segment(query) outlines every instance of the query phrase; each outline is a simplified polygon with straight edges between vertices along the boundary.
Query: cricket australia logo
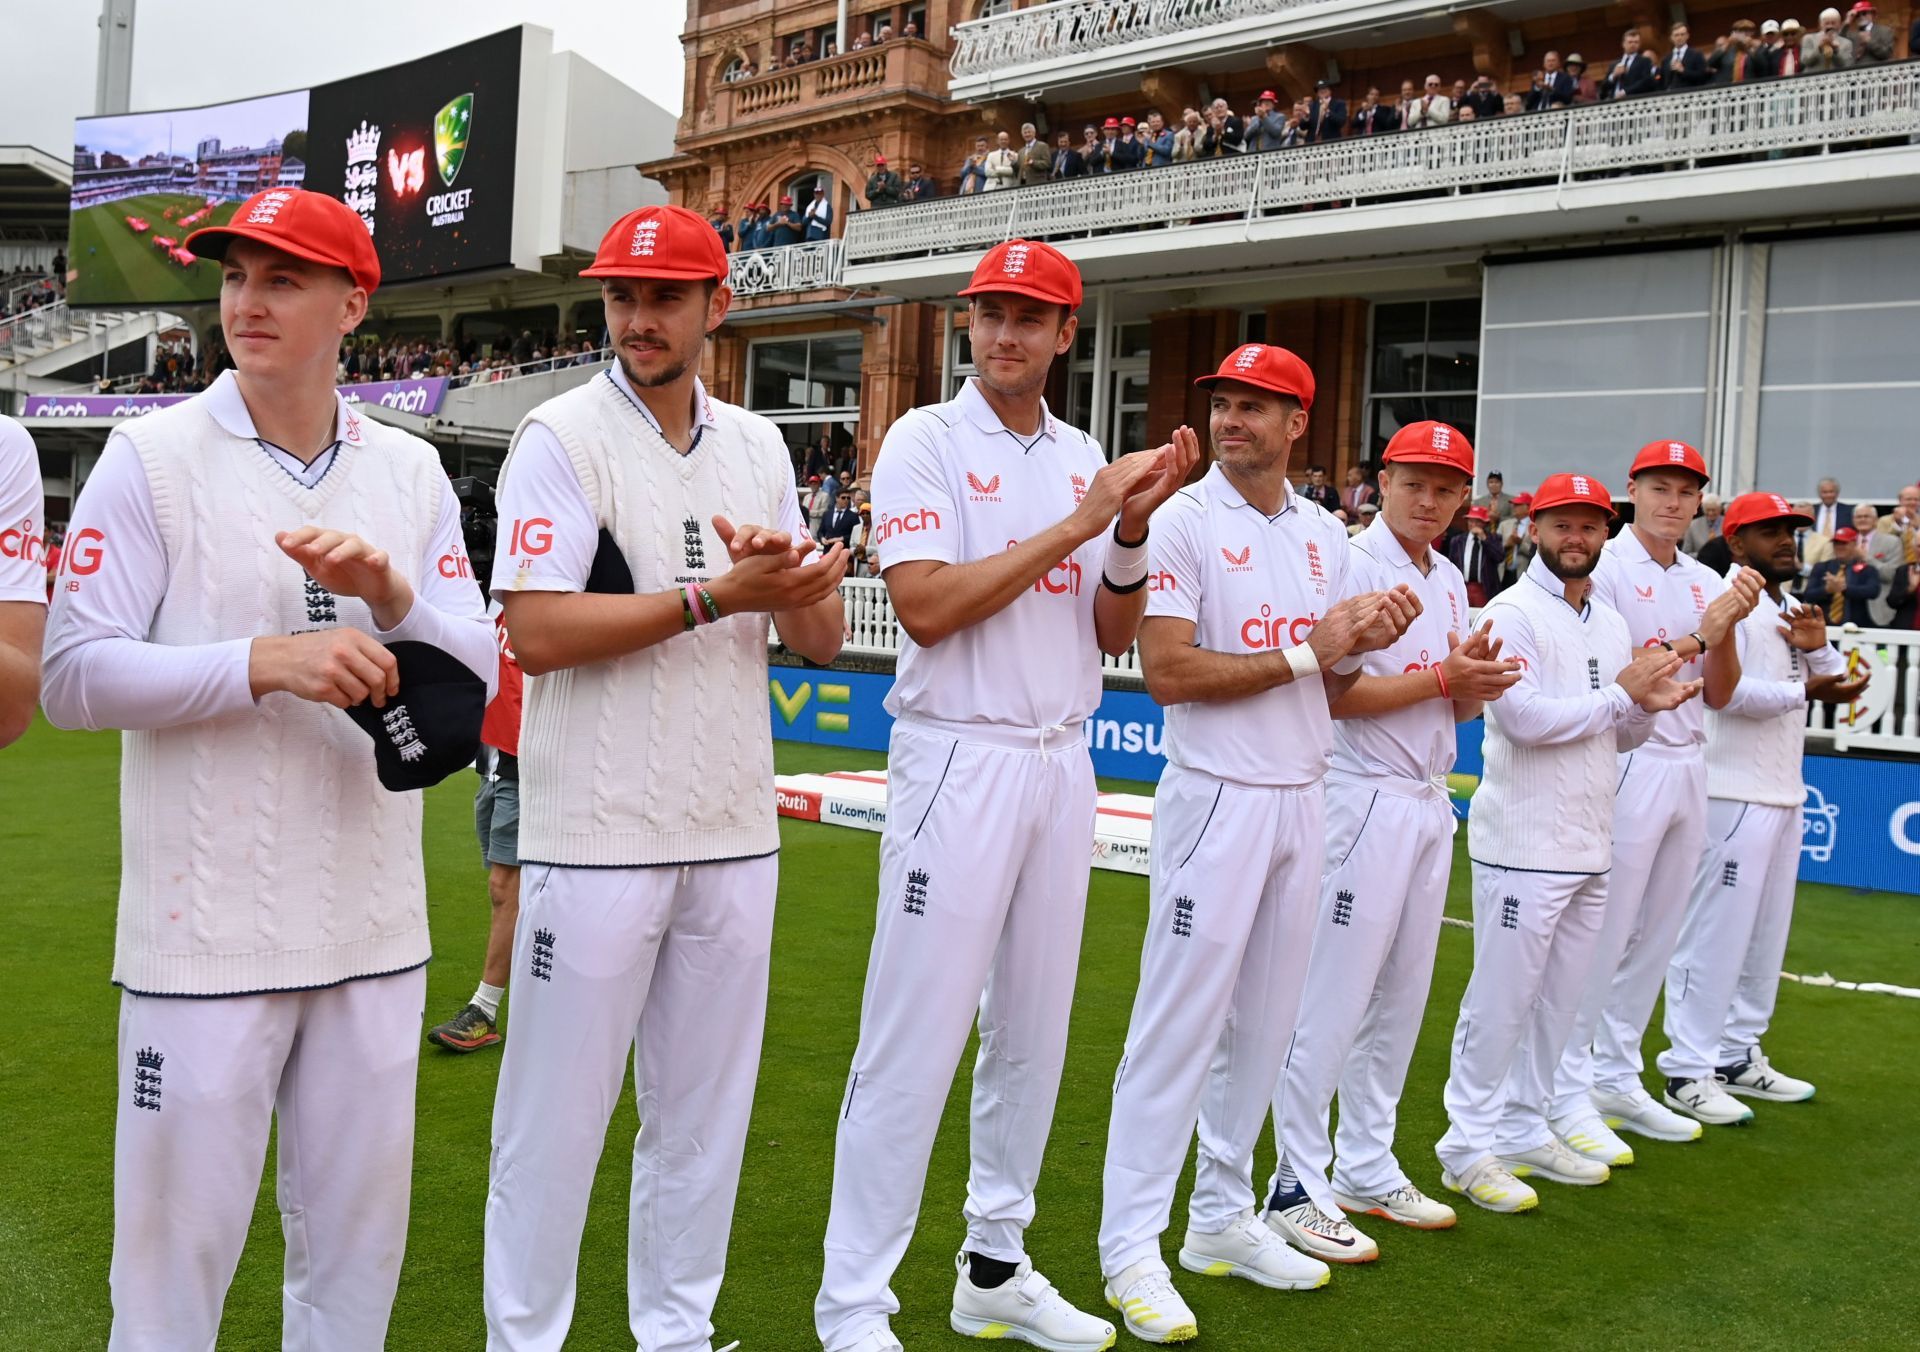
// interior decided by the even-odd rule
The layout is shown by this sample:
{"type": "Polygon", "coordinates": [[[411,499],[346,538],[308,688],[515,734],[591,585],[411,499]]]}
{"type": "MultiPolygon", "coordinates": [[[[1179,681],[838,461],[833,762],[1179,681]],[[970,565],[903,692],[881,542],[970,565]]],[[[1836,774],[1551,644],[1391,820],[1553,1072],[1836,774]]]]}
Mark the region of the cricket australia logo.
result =
{"type": "Polygon", "coordinates": [[[1347,928],[1350,924],[1355,895],[1349,890],[1341,889],[1336,894],[1331,914],[1331,924],[1347,928]]]}
{"type": "Polygon", "coordinates": [[[965,476],[970,490],[969,499],[978,502],[1000,502],[1001,475],[996,474],[984,481],[969,470],[965,476]]]}
{"type": "Polygon", "coordinates": [[[403,762],[410,764],[419,760],[426,754],[427,748],[411,722],[407,707],[403,704],[396,704],[382,713],[382,723],[389,739],[403,762]]]}
{"type": "Polygon", "coordinates": [[[1192,933],[1195,904],[1192,898],[1183,895],[1175,898],[1173,909],[1171,932],[1174,936],[1184,938],[1191,937],[1192,933]]]}
{"type": "Polygon", "coordinates": [[[694,516],[689,515],[684,518],[683,529],[686,567],[690,570],[704,571],[706,567],[703,538],[699,522],[694,516]]]}
{"type": "Polygon", "coordinates": [[[335,596],[309,575],[303,585],[303,598],[306,609],[308,622],[314,624],[336,624],[338,620],[335,596]]]}
{"type": "Polygon", "coordinates": [[[133,1083],[132,1102],[133,1107],[159,1112],[162,1106],[162,1070],[165,1058],[164,1054],[151,1048],[144,1048],[136,1052],[136,1070],[133,1083]]]}
{"type": "Polygon", "coordinates": [[[1518,930],[1518,920],[1519,900],[1517,896],[1507,895],[1501,899],[1501,911],[1500,924],[1503,929],[1518,930]]]}
{"type": "Polygon", "coordinates": [[[555,937],[553,932],[543,927],[535,930],[531,962],[531,976],[541,980],[551,982],[555,937]]]}
{"type": "Polygon", "coordinates": [[[924,916],[930,879],[929,873],[924,870],[916,869],[909,872],[906,886],[904,891],[903,910],[905,914],[916,916],[924,916]]]}

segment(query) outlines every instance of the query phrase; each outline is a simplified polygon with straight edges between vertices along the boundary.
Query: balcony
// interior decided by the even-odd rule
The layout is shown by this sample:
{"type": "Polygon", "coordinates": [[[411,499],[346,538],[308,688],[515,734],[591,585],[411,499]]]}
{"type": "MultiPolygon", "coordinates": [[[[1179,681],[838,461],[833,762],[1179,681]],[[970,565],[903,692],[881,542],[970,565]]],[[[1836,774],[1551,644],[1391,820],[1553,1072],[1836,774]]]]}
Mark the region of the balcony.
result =
{"type": "Polygon", "coordinates": [[[734,254],[729,258],[729,284],[736,298],[814,290],[838,285],[842,270],[842,244],[836,240],[824,240],[734,254]]]}
{"type": "Polygon", "coordinates": [[[1480,248],[1562,237],[1909,208],[1920,194],[1920,150],[1907,140],[1920,132],[1920,63],[1910,62],[1782,81],[1665,95],[1214,160],[858,213],[845,229],[843,284],[880,286],[910,299],[949,295],[980,250],[1011,236],[1062,241],[1090,282],[1192,274],[1409,252],[1480,248]]]}
{"type": "Polygon", "coordinates": [[[705,147],[718,138],[736,138],[742,130],[778,132],[852,113],[879,99],[910,98],[932,111],[943,104],[949,77],[940,50],[923,40],[897,38],[880,45],[712,87],[707,104],[683,123],[687,129],[677,141],[682,154],[705,147]]]}

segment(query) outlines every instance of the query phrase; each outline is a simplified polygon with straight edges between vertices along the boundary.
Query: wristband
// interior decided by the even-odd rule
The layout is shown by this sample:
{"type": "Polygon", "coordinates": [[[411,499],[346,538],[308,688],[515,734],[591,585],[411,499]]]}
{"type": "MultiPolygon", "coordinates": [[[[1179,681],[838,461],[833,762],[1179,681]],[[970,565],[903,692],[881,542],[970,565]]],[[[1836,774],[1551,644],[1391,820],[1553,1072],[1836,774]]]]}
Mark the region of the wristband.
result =
{"type": "Polygon", "coordinates": [[[690,632],[696,628],[698,623],[690,596],[690,589],[682,588],[680,598],[683,609],[684,624],[683,628],[685,632],[690,632]]]}
{"type": "Polygon", "coordinates": [[[1283,654],[1295,680],[1302,680],[1318,672],[1320,668],[1318,657],[1307,643],[1286,648],[1283,654]]]}
{"type": "Polygon", "coordinates": [[[1663,648],[1671,654],[1677,652],[1672,642],[1663,638],[1659,640],[1659,646],[1663,648]]]}
{"type": "Polygon", "coordinates": [[[1110,590],[1123,594],[1136,590],[1145,582],[1149,565],[1145,536],[1137,542],[1124,542],[1119,539],[1117,526],[1105,560],[1103,579],[1110,590]]]}
{"type": "Polygon", "coordinates": [[[1708,649],[1708,643],[1698,631],[1694,631],[1688,636],[1692,638],[1698,643],[1701,655],[1704,655],[1708,649]]]}
{"type": "Polygon", "coordinates": [[[707,611],[709,622],[722,618],[723,613],[706,586],[701,584],[695,584],[694,590],[707,611]]]}
{"type": "Polygon", "coordinates": [[[1443,699],[1451,700],[1450,688],[1441,665],[1435,664],[1431,669],[1435,673],[1440,695],[1443,699]]]}

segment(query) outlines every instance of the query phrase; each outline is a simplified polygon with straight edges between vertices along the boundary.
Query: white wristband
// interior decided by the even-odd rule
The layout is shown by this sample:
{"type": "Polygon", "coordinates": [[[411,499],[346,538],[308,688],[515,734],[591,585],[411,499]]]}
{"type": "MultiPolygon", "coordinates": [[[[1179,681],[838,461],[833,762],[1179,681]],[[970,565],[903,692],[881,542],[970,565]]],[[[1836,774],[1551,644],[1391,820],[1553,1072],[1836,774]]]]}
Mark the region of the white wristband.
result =
{"type": "Polygon", "coordinates": [[[1301,680],[1316,673],[1321,669],[1317,656],[1308,644],[1303,643],[1284,649],[1284,655],[1296,681],[1301,680]]]}
{"type": "Polygon", "coordinates": [[[1104,576],[1112,588],[1130,588],[1146,577],[1149,565],[1147,545],[1145,541],[1130,546],[1120,544],[1117,539],[1110,542],[1104,563],[1104,576]]]}

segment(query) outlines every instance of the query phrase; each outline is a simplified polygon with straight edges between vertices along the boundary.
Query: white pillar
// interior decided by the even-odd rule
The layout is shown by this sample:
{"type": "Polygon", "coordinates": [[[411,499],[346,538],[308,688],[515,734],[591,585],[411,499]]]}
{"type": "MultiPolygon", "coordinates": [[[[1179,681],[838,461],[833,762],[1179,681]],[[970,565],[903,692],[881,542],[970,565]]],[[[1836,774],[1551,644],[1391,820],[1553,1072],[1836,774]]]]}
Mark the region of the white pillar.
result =
{"type": "Polygon", "coordinates": [[[1103,286],[1095,289],[1093,300],[1095,335],[1090,413],[1088,430],[1107,451],[1110,457],[1118,452],[1110,443],[1112,391],[1113,292],[1110,287],[1103,286]]]}

